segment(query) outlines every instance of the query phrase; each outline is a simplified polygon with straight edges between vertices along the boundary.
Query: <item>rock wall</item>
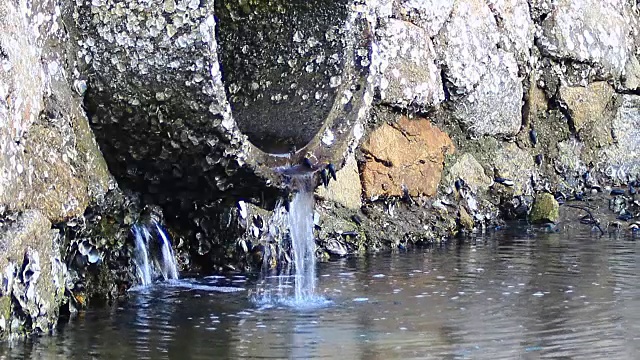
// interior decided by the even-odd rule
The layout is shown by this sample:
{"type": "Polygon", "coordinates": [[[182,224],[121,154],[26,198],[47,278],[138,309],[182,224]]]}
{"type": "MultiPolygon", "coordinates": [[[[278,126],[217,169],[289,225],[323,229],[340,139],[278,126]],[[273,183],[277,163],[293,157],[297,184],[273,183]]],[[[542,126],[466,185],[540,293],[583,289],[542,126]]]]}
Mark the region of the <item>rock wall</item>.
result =
{"type": "MultiPolygon", "coordinates": [[[[81,96],[87,85],[77,78],[79,74],[75,67],[77,49],[71,41],[62,21],[65,3],[58,1],[4,1],[0,3],[0,242],[2,281],[1,295],[0,338],[9,338],[37,332],[47,332],[55,326],[61,307],[78,300],[86,304],[84,287],[95,277],[109,275],[99,268],[110,262],[113,250],[122,250],[127,233],[122,221],[106,223],[117,215],[118,204],[123,207],[125,201],[110,173],[87,120],[81,96]],[[89,252],[101,259],[98,264],[87,264],[89,252]],[[110,246],[107,253],[105,245],[120,242],[118,246],[110,246]]],[[[122,259],[121,271],[128,267],[128,259],[122,259]]],[[[102,294],[110,293],[109,287],[99,289],[102,294]]],[[[136,206],[127,206],[131,211],[136,212],[136,206]]]]}
{"type": "MultiPolygon", "coordinates": [[[[357,184],[350,167],[338,172],[339,180],[317,190],[316,226],[319,246],[329,254],[339,255],[436,241],[460,234],[482,232],[508,219],[557,220],[558,201],[590,199],[605,209],[606,203],[594,201],[610,187],[636,185],[640,172],[640,142],[637,119],[640,114],[638,72],[638,7],[633,2],[489,0],[465,0],[433,1],[397,0],[371,3],[375,17],[375,41],[372,46],[372,67],[376,71],[374,101],[364,137],[354,154],[361,184],[357,184]]],[[[617,209],[607,225],[626,228],[625,220],[636,221],[640,205],[628,191],[614,202],[627,204],[617,209]]],[[[261,241],[247,232],[251,242],[261,241]]]]}
{"type": "MultiPolygon", "coordinates": [[[[320,257],[339,256],[437,242],[458,235],[485,231],[511,218],[556,222],[563,210],[559,202],[603,197],[606,188],[640,186],[640,23],[637,3],[623,0],[408,0],[311,2],[308,8],[287,2],[270,2],[291,12],[263,8],[230,16],[234,1],[90,1],[22,0],[0,2],[0,246],[3,274],[0,321],[1,337],[51,330],[61,307],[70,313],[85,306],[89,297],[118,296],[134,283],[128,227],[145,214],[159,220],[165,212],[182,269],[206,272],[254,269],[290,261],[287,217],[289,194],[286,185],[290,173],[273,171],[274,167],[303,165],[316,172],[319,185],[314,220],[320,257]],[[273,35],[268,56],[288,49],[276,44],[287,43],[303,56],[261,61],[254,44],[237,47],[233,26],[216,33],[225,17],[255,20],[250,31],[273,35]],[[233,111],[266,95],[273,106],[264,124],[256,124],[256,110],[233,111]],[[310,101],[312,112],[289,110],[286,121],[278,121],[276,108],[293,99],[310,101]],[[265,82],[242,82],[244,68],[263,75],[265,82]],[[304,32],[295,32],[304,19],[314,23],[304,32]],[[335,54],[323,53],[323,35],[329,47],[335,54]],[[282,70],[287,81],[272,80],[282,70]],[[299,84],[289,79],[306,72],[299,84]],[[341,67],[332,62],[337,58],[347,62],[341,67]],[[322,9],[315,18],[309,9],[322,9]],[[108,161],[109,170],[93,134],[108,161]]],[[[629,221],[637,221],[640,203],[627,191],[612,198],[614,212],[629,221]]]]}

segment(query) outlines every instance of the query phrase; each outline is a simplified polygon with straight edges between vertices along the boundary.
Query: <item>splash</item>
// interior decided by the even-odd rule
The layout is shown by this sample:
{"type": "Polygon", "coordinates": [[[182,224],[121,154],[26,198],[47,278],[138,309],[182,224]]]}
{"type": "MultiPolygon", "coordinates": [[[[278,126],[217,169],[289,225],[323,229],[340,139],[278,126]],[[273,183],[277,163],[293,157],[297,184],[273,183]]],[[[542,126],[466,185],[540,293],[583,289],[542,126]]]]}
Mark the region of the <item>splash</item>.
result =
{"type": "Polygon", "coordinates": [[[139,281],[142,286],[150,285],[155,280],[161,279],[165,280],[178,279],[178,272],[174,254],[168,234],[157,222],[153,221],[150,225],[134,224],[131,230],[134,236],[135,247],[134,254],[134,260],[136,267],[139,281]]]}
{"type": "MultiPolygon", "coordinates": [[[[258,290],[259,295],[253,299],[258,305],[265,308],[277,305],[283,305],[300,309],[314,308],[326,305],[331,302],[316,293],[316,264],[313,213],[315,203],[314,198],[314,179],[311,173],[293,175],[291,185],[296,192],[290,204],[287,219],[291,243],[291,263],[281,267],[276,274],[265,274],[258,290]]],[[[280,213],[277,208],[275,213],[280,213]]],[[[265,256],[266,260],[270,256],[265,256]]],[[[268,268],[267,263],[264,268],[268,268]]]]}

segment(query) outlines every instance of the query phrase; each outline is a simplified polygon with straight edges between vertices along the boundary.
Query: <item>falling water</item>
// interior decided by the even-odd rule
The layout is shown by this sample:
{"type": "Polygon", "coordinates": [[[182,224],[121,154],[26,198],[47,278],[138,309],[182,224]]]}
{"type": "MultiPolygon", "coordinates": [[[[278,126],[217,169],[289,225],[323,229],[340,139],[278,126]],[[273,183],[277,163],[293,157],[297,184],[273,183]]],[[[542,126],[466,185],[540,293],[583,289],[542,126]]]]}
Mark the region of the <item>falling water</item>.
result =
{"type": "Polygon", "coordinates": [[[160,224],[155,223],[156,229],[162,241],[161,255],[162,254],[160,266],[164,279],[178,279],[177,265],[176,265],[174,253],[167,235],[159,225],[160,224]]]}
{"type": "Polygon", "coordinates": [[[285,305],[300,309],[313,308],[330,304],[328,300],[316,293],[316,265],[313,215],[314,205],[314,182],[312,174],[292,174],[291,188],[296,192],[286,212],[284,207],[277,207],[274,211],[274,221],[288,227],[291,241],[291,264],[280,264],[276,275],[269,270],[268,259],[276,254],[265,254],[265,263],[263,267],[263,279],[259,285],[257,291],[258,295],[253,299],[261,306],[285,305]]]}
{"type": "Polygon", "coordinates": [[[169,237],[162,227],[157,222],[153,221],[151,225],[137,224],[132,227],[132,232],[134,236],[135,246],[134,261],[136,265],[138,277],[141,285],[146,286],[152,283],[153,280],[160,279],[165,280],[178,279],[177,267],[174,254],[169,237]]]}
{"type": "Polygon", "coordinates": [[[141,228],[137,225],[132,226],[132,231],[134,235],[135,244],[134,259],[136,265],[136,269],[139,281],[144,286],[151,284],[151,276],[146,243],[146,236],[143,236],[141,228]]]}
{"type": "Polygon", "coordinates": [[[298,178],[297,191],[290,205],[289,218],[289,225],[291,236],[295,277],[295,302],[300,304],[315,299],[316,276],[315,243],[313,218],[314,200],[313,185],[311,175],[303,175],[298,178]]]}

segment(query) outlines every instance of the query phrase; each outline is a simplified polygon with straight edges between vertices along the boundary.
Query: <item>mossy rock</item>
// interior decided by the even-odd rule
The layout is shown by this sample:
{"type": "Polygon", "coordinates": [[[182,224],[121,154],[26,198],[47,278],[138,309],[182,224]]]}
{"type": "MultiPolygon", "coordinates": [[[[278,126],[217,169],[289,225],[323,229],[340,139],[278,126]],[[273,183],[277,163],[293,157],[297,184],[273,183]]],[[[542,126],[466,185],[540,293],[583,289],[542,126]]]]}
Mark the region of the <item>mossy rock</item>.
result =
{"type": "Polygon", "coordinates": [[[531,223],[546,223],[550,222],[557,223],[559,216],[559,205],[554,196],[548,193],[540,193],[536,198],[529,216],[531,223]]]}

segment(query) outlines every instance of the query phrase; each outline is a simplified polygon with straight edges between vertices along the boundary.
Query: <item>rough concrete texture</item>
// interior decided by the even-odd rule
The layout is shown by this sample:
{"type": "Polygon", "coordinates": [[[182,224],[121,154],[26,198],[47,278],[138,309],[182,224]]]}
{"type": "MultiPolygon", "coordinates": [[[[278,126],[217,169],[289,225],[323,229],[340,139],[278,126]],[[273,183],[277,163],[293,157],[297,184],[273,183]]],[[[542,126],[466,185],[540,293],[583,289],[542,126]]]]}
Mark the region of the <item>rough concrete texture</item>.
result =
{"type": "Polygon", "coordinates": [[[624,90],[636,90],[640,88],[640,62],[637,55],[631,55],[628,59],[627,63],[625,67],[622,84],[624,90]]]}
{"type": "Polygon", "coordinates": [[[224,93],[217,56],[214,34],[215,21],[211,8],[194,3],[168,1],[163,4],[144,2],[86,1],[73,9],[73,19],[77,22],[70,28],[77,28],[76,41],[80,43],[79,59],[83,75],[88,75],[91,122],[112,169],[123,178],[132,181],[127,185],[156,194],[164,187],[172,188],[177,196],[183,196],[190,201],[193,197],[191,189],[208,189],[206,193],[226,190],[234,186],[224,174],[234,174],[242,164],[248,150],[231,117],[231,110],[224,93]],[[214,168],[222,168],[221,175],[206,182],[198,176],[214,168]]]}
{"type": "Polygon", "coordinates": [[[544,118],[549,106],[548,101],[543,90],[538,87],[535,83],[529,87],[527,95],[525,100],[525,104],[523,114],[524,117],[523,122],[527,125],[531,127],[536,127],[535,121],[538,119],[544,118]]]}
{"type": "Polygon", "coordinates": [[[84,220],[83,216],[88,206],[102,204],[108,189],[114,185],[90,127],[79,96],[84,89],[82,81],[73,83],[71,67],[75,50],[62,23],[62,4],[56,1],[14,2],[0,2],[0,239],[2,258],[0,265],[4,272],[5,286],[2,290],[2,312],[0,337],[11,337],[38,332],[47,332],[55,326],[60,306],[68,299],[65,290],[72,281],[65,265],[68,259],[63,236],[56,230],[51,230],[52,226],[61,227],[84,220]]]}
{"type": "Polygon", "coordinates": [[[195,202],[215,201],[221,197],[245,196],[258,198],[266,191],[281,191],[282,177],[273,169],[299,163],[309,152],[314,163],[327,162],[341,163],[348,147],[361,136],[360,119],[366,115],[366,104],[370,101],[369,86],[363,82],[369,74],[368,38],[360,38],[366,27],[367,8],[343,1],[333,6],[325,2],[311,2],[308,8],[297,3],[252,4],[246,9],[241,2],[129,1],[78,1],[70,27],[77,29],[82,72],[88,76],[89,89],[87,99],[92,124],[111,168],[124,185],[145,193],[151,200],[167,206],[173,217],[187,213],[195,202]],[[256,38],[273,41],[273,46],[257,47],[252,45],[256,38]],[[251,110],[257,105],[264,108],[265,117],[259,118],[260,110],[251,110]],[[309,9],[317,10],[315,18],[305,13],[309,9]],[[273,157],[268,150],[282,155],[273,157]]]}
{"type": "Polygon", "coordinates": [[[466,96],[453,103],[453,115],[467,130],[473,136],[493,135],[506,136],[513,136],[520,130],[522,119],[522,100],[523,92],[522,83],[518,76],[518,69],[515,59],[512,54],[500,51],[489,56],[486,67],[487,71],[482,77],[474,89],[466,96]]]}
{"type": "Polygon", "coordinates": [[[424,109],[437,104],[445,98],[439,69],[434,62],[436,58],[432,43],[426,31],[410,23],[394,19],[390,19],[382,30],[378,32],[380,40],[378,44],[382,58],[380,70],[378,89],[382,103],[392,106],[398,106],[404,108],[410,108],[424,109]]]}
{"type": "Polygon", "coordinates": [[[586,145],[574,137],[568,139],[557,143],[557,156],[554,160],[554,165],[556,172],[563,174],[583,174],[587,169],[586,163],[581,159],[586,145]]]}
{"type": "MultiPolygon", "coordinates": [[[[58,242],[66,268],[64,308],[71,312],[84,308],[91,297],[113,299],[136,282],[128,227],[149,217],[161,221],[165,214],[182,269],[204,273],[272,267],[291,261],[287,204],[292,199],[282,179],[292,179],[299,168],[275,177],[270,166],[298,164],[305,155],[317,177],[331,160],[340,171],[327,189],[319,188],[313,217],[320,256],[341,256],[443,241],[459,234],[479,234],[508,218],[529,219],[534,200],[554,202],[552,194],[568,202],[586,198],[600,202],[606,185],[626,186],[640,177],[640,119],[637,6],[628,1],[552,0],[427,0],[304,2],[324,6],[349,3],[344,14],[367,22],[353,38],[345,35],[353,62],[351,76],[337,77],[333,72],[343,58],[325,55],[318,43],[344,33],[327,31],[318,36],[282,24],[300,24],[306,17],[258,25],[273,26],[278,39],[292,30],[279,49],[299,49],[305,61],[289,63],[291,52],[266,60],[258,56],[263,46],[234,49],[234,31],[246,30],[242,23],[226,28],[220,42],[215,36],[216,20],[227,16],[217,6],[235,2],[85,0],[61,3],[50,0],[0,2],[0,233],[17,250],[0,249],[4,259],[16,259],[5,275],[14,279],[11,295],[0,298],[4,328],[15,334],[28,332],[26,317],[43,331],[51,327],[51,303],[60,304],[59,292],[44,288],[44,265],[58,242]],[[299,139],[285,142],[278,161],[263,151],[271,134],[251,134],[252,128],[235,116],[238,106],[278,105],[306,96],[315,111],[298,123],[289,116],[264,118],[281,133],[293,133],[299,139]],[[283,78],[238,84],[243,72],[225,78],[225,62],[236,61],[231,68],[254,70],[283,78]],[[124,193],[113,182],[92,137],[94,131],[124,193]],[[334,126],[316,114],[337,109],[334,126]],[[383,96],[369,109],[374,85],[383,96]],[[310,68],[304,84],[289,80],[310,68]],[[91,122],[87,122],[78,94],[83,94],[91,122]],[[23,265],[25,252],[32,272],[14,271],[23,265]],[[309,148],[298,148],[311,133],[314,137],[309,148]],[[19,307],[29,310],[18,317],[10,312],[19,307]],[[49,232],[52,225],[62,232],[49,232]]],[[[631,197],[617,197],[614,212],[639,213],[631,197]]],[[[247,113],[260,121],[260,106],[247,113]]],[[[305,111],[286,112],[305,117],[305,111]]]]}
{"type": "Polygon", "coordinates": [[[327,188],[321,186],[316,189],[316,196],[340,204],[349,209],[356,210],[360,208],[362,204],[362,187],[357,162],[353,154],[350,154],[347,158],[344,166],[336,174],[337,179],[330,181],[327,188]]]}
{"type": "MultiPolygon", "coordinates": [[[[494,176],[507,179],[514,181],[513,190],[513,195],[530,195],[531,189],[530,179],[535,170],[534,160],[530,153],[525,150],[520,148],[514,143],[506,143],[499,147],[488,162],[493,166],[494,176]]],[[[497,183],[494,185],[504,187],[505,186],[497,183]]]]}
{"type": "Polygon", "coordinates": [[[58,231],[51,229],[51,222],[39,211],[27,211],[23,213],[10,215],[12,222],[4,221],[0,222],[0,247],[2,254],[0,265],[2,272],[2,285],[0,301],[0,338],[13,338],[35,332],[50,332],[57,322],[58,312],[64,296],[66,267],[61,258],[60,247],[61,237],[58,231]]]}
{"type": "Polygon", "coordinates": [[[490,56],[495,53],[499,38],[499,34],[496,22],[490,9],[484,0],[456,0],[449,19],[434,39],[436,52],[439,56],[447,84],[450,88],[451,93],[461,94],[470,93],[489,70],[490,56]]]}
{"type": "Polygon", "coordinates": [[[542,33],[539,39],[539,44],[542,51],[549,56],[559,59],[563,59],[594,64],[600,67],[607,76],[618,77],[622,73],[626,64],[629,51],[630,41],[629,35],[631,22],[628,2],[621,0],[604,1],[594,0],[563,0],[552,3],[551,10],[541,25],[542,33]]]}
{"type": "Polygon", "coordinates": [[[362,151],[365,155],[366,159],[362,169],[362,179],[365,196],[370,199],[382,196],[402,196],[406,192],[412,196],[426,195],[433,196],[436,192],[441,176],[445,155],[453,153],[455,149],[448,135],[433,125],[426,119],[410,119],[405,116],[399,116],[396,123],[383,125],[371,133],[368,138],[362,145],[362,151]]]}

